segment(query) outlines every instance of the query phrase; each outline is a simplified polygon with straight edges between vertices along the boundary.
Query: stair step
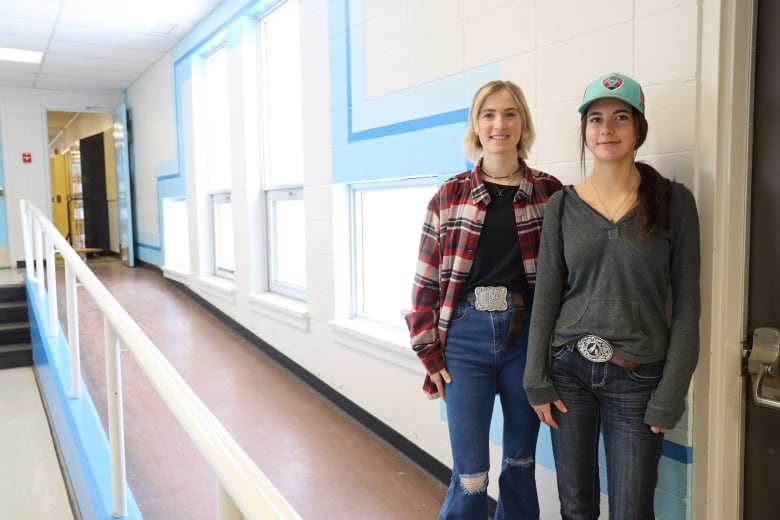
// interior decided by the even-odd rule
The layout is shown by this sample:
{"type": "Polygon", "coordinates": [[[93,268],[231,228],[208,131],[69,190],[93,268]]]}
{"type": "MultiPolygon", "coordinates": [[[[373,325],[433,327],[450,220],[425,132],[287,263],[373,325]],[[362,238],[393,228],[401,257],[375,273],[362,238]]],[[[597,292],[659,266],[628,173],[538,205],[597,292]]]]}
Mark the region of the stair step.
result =
{"type": "Polygon", "coordinates": [[[0,323],[20,322],[29,320],[28,308],[26,301],[22,302],[0,302],[0,323]]]}
{"type": "Polygon", "coordinates": [[[26,289],[24,284],[14,284],[10,285],[0,285],[0,302],[11,302],[15,301],[19,302],[23,301],[26,302],[26,289]]]}
{"type": "Polygon", "coordinates": [[[10,323],[0,323],[0,345],[9,345],[21,343],[26,343],[30,341],[30,327],[29,322],[12,322],[10,323]]]}
{"type": "Polygon", "coordinates": [[[30,343],[18,343],[12,344],[0,345],[0,369],[13,368],[27,366],[31,366],[33,363],[32,346],[30,343]]]}
{"type": "Polygon", "coordinates": [[[29,316],[27,304],[26,289],[23,283],[18,284],[0,285],[0,369],[28,366],[33,365],[29,316]]]}

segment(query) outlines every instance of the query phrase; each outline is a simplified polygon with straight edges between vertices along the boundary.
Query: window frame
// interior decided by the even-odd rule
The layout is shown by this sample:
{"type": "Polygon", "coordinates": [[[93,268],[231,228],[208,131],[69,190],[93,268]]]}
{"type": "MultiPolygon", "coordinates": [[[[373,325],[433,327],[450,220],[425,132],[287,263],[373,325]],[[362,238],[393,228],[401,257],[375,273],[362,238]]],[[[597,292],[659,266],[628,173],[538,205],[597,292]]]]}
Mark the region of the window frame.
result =
{"type": "MultiPolygon", "coordinates": [[[[268,277],[269,288],[271,292],[299,300],[306,300],[306,285],[296,285],[280,280],[278,274],[278,267],[283,260],[278,258],[278,247],[269,247],[273,244],[278,244],[277,237],[279,232],[276,215],[276,203],[287,201],[303,201],[303,188],[293,185],[288,187],[266,190],[265,194],[266,202],[266,228],[269,246],[268,251],[268,277]]],[[[304,257],[304,279],[306,277],[304,257]]]]}
{"type": "MultiPolygon", "coordinates": [[[[416,263],[420,236],[427,203],[439,187],[437,175],[420,176],[376,181],[356,182],[348,185],[349,214],[349,237],[350,249],[349,253],[350,271],[350,316],[354,319],[366,320],[396,329],[405,329],[405,324],[402,319],[390,318],[384,319],[366,311],[365,299],[365,288],[366,282],[361,260],[363,247],[360,238],[366,220],[362,213],[358,215],[360,205],[357,199],[358,195],[369,192],[386,191],[399,191],[418,188],[430,188],[430,193],[424,203],[410,210],[414,209],[419,217],[415,222],[415,227],[410,239],[414,242],[414,248],[415,254],[407,260],[412,268],[412,278],[406,281],[410,295],[416,263]]],[[[408,259],[404,255],[404,262],[408,259]]],[[[401,313],[407,309],[400,309],[401,313]]]]}
{"type": "Polygon", "coordinates": [[[216,171],[211,169],[214,163],[214,152],[207,146],[205,150],[207,184],[210,192],[228,191],[232,188],[231,176],[232,166],[230,146],[230,114],[229,107],[230,103],[229,94],[230,90],[229,81],[229,61],[227,39],[223,34],[219,39],[202,54],[202,69],[204,122],[204,142],[210,144],[215,141],[212,134],[212,122],[211,117],[214,95],[210,88],[211,60],[216,54],[224,52],[224,57],[228,71],[225,81],[225,106],[220,105],[218,112],[226,112],[227,124],[225,130],[227,134],[224,138],[227,149],[220,157],[220,164],[227,164],[216,171]],[[222,182],[216,183],[218,177],[222,182]]]}
{"type": "MultiPolygon", "coordinates": [[[[306,301],[306,288],[305,249],[304,256],[303,286],[287,283],[278,277],[278,266],[285,261],[279,258],[279,250],[277,238],[279,232],[275,217],[276,204],[283,201],[296,200],[303,200],[303,145],[300,151],[292,154],[283,149],[280,156],[293,158],[302,162],[294,166],[295,178],[291,181],[280,180],[274,167],[274,154],[279,153],[274,147],[271,128],[274,118],[273,106],[284,106],[289,111],[289,99],[271,99],[273,93],[269,83],[269,77],[274,71],[273,64],[279,61],[269,57],[267,50],[273,47],[273,41],[269,42],[268,24],[273,22],[273,17],[286,8],[296,8],[297,38],[300,39],[300,11],[295,0],[285,0],[277,3],[257,16],[256,23],[259,89],[258,94],[260,124],[261,176],[262,181],[261,198],[266,209],[264,213],[265,223],[259,228],[266,230],[265,239],[267,290],[272,293],[298,300],[306,301]]],[[[303,98],[297,100],[300,107],[300,143],[303,139],[303,98]]],[[[302,72],[299,72],[297,77],[302,95],[302,72]]],[[[295,58],[300,70],[300,51],[295,58]]],[[[283,129],[286,136],[290,134],[289,129],[283,129]]]]}
{"type": "Polygon", "coordinates": [[[212,263],[214,276],[230,280],[235,280],[235,249],[234,244],[235,237],[232,232],[233,228],[232,219],[232,196],[230,191],[222,191],[220,192],[214,192],[209,194],[211,214],[212,263]],[[224,240],[221,236],[220,214],[219,207],[222,204],[230,204],[231,225],[228,227],[231,231],[230,241],[231,255],[233,259],[233,265],[231,269],[221,265],[222,261],[220,253],[222,249],[221,245],[224,240]]]}

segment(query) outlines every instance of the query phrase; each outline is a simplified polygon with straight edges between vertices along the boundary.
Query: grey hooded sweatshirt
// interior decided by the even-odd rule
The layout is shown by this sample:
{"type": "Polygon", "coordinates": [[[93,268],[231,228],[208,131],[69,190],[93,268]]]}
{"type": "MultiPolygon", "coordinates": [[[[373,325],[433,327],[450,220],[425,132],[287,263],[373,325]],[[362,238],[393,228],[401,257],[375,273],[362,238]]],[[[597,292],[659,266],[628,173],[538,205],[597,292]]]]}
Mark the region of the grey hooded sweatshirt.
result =
{"type": "Polygon", "coordinates": [[[594,334],[608,340],[622,357],[641,364],[665,360],[662,378],[646,409],[645,422],[649,425],[672,429],[685,410],[685,398],[699,354],[700,278],[699,221],[693,195],[683,184],[671,182],[670,220],[645,241],[638,238],[641,222],[636,207],[615,223],[610,222],[581,199],[571,185],[551,196],[546,207],[540,247],[537,282],[532,311],[526,370],[523,383],[532,406],[559,400],[550,376],[551,349],[571,342],[586,334],[594,334]]]}

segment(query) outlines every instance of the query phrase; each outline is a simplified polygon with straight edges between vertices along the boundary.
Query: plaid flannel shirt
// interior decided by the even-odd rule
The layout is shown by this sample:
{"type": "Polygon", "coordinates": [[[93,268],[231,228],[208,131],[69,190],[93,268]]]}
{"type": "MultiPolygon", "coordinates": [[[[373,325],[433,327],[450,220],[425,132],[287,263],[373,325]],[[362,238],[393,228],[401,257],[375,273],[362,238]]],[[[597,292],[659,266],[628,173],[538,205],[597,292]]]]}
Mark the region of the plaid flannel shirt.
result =
{"type": "MultiPolygon", "coordinates": [[[[432,399],[440,396],[429,375],[446,368],[444,353],[448,326],[462,286],[471,269],[490,197],[480,175],[480,164],[445,181],[428,204],[420,243],[419,254],[412,294],[412,309],[405,317],[410,332],[411,346],[423,363],[427,372],[423,389],[432,399]]],[[[544,207],[549,196],[561,188],[561,183],[554,177],[529,167],[521,159],[522,177],[514,203],[518,237],[527,284],[532,295],[535,287],[538,254],[544,207]]]]}

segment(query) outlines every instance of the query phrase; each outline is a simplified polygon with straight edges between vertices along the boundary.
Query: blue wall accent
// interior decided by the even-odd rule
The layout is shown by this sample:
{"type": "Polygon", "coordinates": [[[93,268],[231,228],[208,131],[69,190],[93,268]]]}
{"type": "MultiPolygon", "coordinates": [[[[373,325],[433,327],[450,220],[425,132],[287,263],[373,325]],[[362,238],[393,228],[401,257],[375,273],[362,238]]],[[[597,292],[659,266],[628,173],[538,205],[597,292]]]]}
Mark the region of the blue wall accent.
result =
{"type": "Polygon", "coordinates": [[[369,99],[366,93],[364,30],[362,19],[362,1],[329,2],[331,108],[333,175],[333,183],[357,182],[433,174],[448,176],[465,170],[466,161],[461,144],[471,98],[479,86],[499,76],[499,63],[492,63],[470,70],[396,92],[369,99]]]}
{"type": "MultiPolygon", "coordinates": [[[[88,520],[113,518],[109,443],[88,391],[82,382],[80,399],[69,398],[70,379],[69,368],[69,345],[60,327],[55,336],[48,336],[45,331],[49,323],[48,296],[38,300],[37,285],[26,279],[27,295],[35,369],[52,426],[82,517],[88,520]]],[[[143,518],[128,485],[127,487],[127,514],[124,518],[134,520],[143,518]]]]}
{"type": "Polygon", "coordinates": [[[184,178],[181,173],[181,166],[184,161],[183,140],[184,126],[183,128],[181,92],[183,82],[190,79],[192,74],[191,61],[188,54],[174,64],[174,101],[177,154],[176,160],[157,167],[155,172],[156,176],[156,187],[158,218],[158,237],[149,236],[139,237],[136,245],[138,249],[137,253],[140,260],[158,266],[164,265],[165,261],[163,247],[164,238],[163,215],[163,198],[186,197],[186,186],[184,178]]]}

